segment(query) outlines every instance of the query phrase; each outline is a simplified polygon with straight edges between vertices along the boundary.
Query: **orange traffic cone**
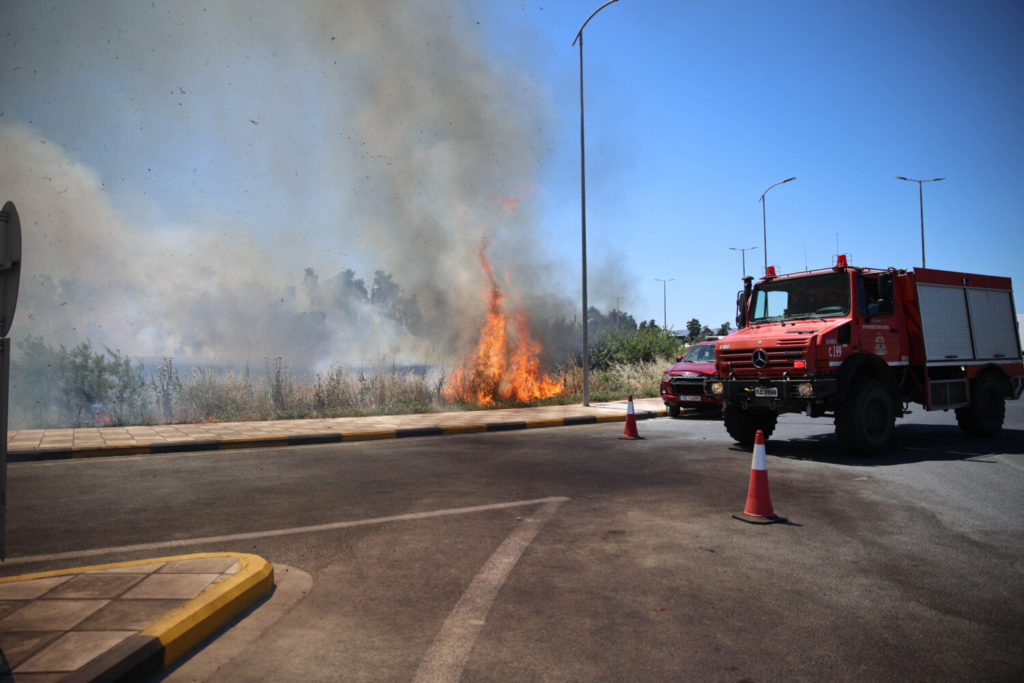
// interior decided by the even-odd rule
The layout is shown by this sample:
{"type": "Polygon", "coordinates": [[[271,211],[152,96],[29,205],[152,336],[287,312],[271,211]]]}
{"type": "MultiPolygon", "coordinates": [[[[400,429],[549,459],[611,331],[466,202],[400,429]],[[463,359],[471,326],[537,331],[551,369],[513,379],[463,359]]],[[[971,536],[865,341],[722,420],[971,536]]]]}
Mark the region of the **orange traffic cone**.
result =
{"type": "Polygon", "coordinates": [[[734,518],[750,523],[765,524],[776,522],[783,522],[787,520],[775,515],[770,498],[767,470],[767,466],[764,436],[761,430],[756,431],[747,501],[743,514],[733,514],[734,518]]]}
{"type": "Polygon", "coordinates": [[[642,439],[643,437],[639,436],[636,423],[636,419],[632,395],[628,395],[628,404],[624,435],[622,438],[627,439],[642,439]]]}

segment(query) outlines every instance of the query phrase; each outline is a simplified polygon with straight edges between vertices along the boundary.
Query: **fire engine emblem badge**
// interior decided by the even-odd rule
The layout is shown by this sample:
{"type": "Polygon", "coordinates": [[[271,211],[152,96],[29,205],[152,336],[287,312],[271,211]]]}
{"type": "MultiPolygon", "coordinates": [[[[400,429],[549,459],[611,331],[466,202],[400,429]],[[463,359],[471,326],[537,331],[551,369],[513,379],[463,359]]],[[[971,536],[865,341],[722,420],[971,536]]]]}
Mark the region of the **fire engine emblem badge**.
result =
{"type": "Polygon", "coordinates": [[[881,333],[877,333],[875,341],[875,351],[876,355],[881,356],[885,356],[887,349],[884,337],[881,333]]]}
{"type": "Polygon", "coordinates": [[[752,355],[752,362],[755,368],[762,368],[766,366],[768,362],[767,354],[764,350],[759,348],[754,351],[752,355]]]}

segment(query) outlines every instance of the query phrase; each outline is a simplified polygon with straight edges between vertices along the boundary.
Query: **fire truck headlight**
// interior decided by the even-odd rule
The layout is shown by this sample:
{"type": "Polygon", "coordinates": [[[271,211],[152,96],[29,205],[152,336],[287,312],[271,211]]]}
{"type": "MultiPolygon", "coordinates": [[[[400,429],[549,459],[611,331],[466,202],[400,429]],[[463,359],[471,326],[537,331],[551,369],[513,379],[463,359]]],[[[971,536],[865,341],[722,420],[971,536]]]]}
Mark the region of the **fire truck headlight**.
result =
{"type": "Polygon", "coordinates": [[[668,372],[664,372],[662,377],[661,380],[663,382],[669,382],[671,378],[670,374],[668,372]]]}
{"type": "Polygon", "coordinates": [[[813,397],[814,393],[813,386],[810,382],[805,382],[797,385],[798,394],[802,398],[808,398],[813,397]]]}
{"type": "Polygon", "coordinates": [[[709,389],[711,394],[715,396],[721,396],[724,392],[724,386],[722,382],[718,381],[709,383],[709,389]]]}

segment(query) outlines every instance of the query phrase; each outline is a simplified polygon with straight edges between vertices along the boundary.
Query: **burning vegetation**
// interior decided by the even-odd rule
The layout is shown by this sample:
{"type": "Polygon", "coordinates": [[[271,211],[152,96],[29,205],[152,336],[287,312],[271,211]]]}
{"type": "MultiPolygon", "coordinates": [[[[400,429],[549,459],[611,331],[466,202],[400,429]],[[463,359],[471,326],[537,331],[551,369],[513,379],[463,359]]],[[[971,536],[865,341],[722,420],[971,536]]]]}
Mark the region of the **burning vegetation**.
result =
{"type": "Polygon", "coordinates": [[[461,401],[481,405],[492,405],[501,400],[531,401],[562,394],[562,384],[550,378],[540,370],[541,345],[531,334],[528,315],[519,305],[511,315],[505,311],[505,294],[496,279],[490,263],[482,247],[478,253],[487,285],[484,292],[487,308],[477,345],[454,371],[445,384],[441,395],[448,401],[461,401]]]}

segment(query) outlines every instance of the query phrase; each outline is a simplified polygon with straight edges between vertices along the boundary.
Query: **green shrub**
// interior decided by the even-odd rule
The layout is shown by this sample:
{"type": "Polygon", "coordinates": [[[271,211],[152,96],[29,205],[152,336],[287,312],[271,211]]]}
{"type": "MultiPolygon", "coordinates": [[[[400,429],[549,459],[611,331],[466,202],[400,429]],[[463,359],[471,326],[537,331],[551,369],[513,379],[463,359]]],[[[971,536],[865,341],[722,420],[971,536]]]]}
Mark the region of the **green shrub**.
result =
{"type": "Polygon", "coordinates": [[[40,338],[29,336],[18,343],[16,359],[11,364],[9,422],[12,428],[144,424],[152,419],[151,396],[143,375],[144,369],[141,362],[134,363],[118,351],[107,348],[102,352],[95,352],[88,340],[69,349],[62,345],[55,350],[40,338]]]}
{"type": "Polygon", "coordinates": [[[680,342],[667,331],[654,327],[647,327],[636,330],[614,330],[598,336],[590,352],[591,366],[596,369],[606,369],[616,365],[646,364],[673,357],[679,353],[680,342]]]}

